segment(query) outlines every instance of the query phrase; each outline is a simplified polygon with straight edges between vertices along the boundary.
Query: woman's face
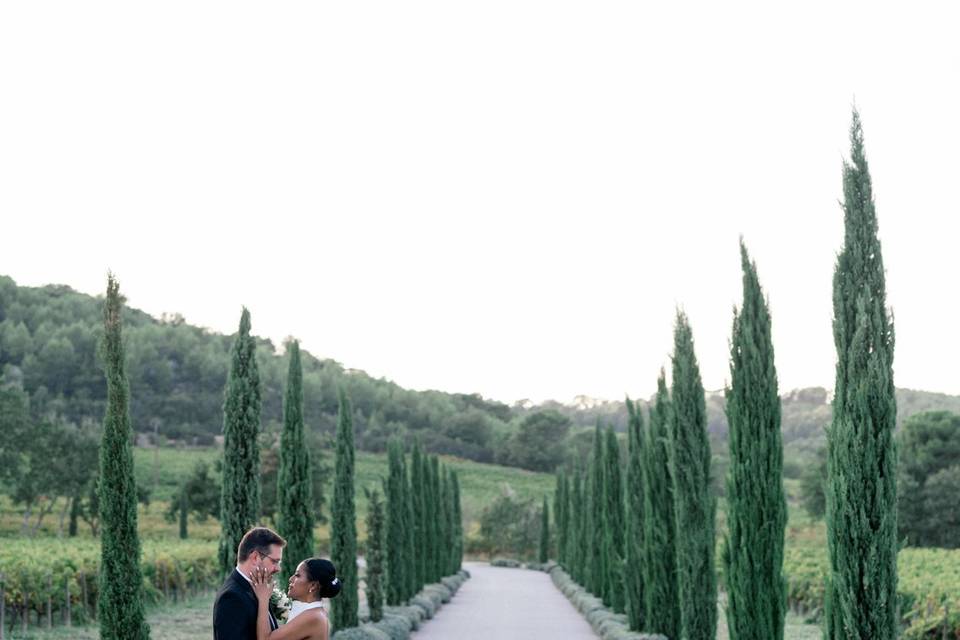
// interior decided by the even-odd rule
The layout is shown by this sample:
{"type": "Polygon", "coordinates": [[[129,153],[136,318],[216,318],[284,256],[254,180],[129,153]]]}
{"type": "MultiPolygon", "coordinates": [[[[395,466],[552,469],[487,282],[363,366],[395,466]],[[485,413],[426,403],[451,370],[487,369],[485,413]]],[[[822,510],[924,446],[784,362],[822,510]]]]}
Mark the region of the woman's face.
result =
{"type": "Polygon", "coordinates": [[[303,601],[316,598],[316,586],[307,579],[305,562],[301,562],[297,567],[296,572],[290,577],[288,585],[288,596],[292,599],[303,601]]]}

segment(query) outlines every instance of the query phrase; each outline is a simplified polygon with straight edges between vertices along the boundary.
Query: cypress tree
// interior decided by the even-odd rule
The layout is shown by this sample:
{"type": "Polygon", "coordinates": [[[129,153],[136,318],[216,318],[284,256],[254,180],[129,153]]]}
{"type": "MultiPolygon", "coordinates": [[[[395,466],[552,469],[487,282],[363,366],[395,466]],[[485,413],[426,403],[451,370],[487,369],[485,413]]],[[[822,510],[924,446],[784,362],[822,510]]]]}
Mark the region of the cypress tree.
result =
{"type": "Polygon", "coordinates": [[[624,543],[624,591],[626,612],[630,629],[634,631],[644,631],[645,596],[644,591],[644,559],[645,541],[644,534],[645,512],[645,497],[643,471],[645,448],[645,439],[642,414],[628,396],[626,403],[628,414],[628,458],[626,476],[626,535],[624,543]]]}
{"type": "Polygon", "coordinates": [[[566,540],[567,534],[566,512],[567,494],[567,477],[565,472],[562,468],[557,471],[557,477],[556,488],[554,496],[554,519],[556,535],[556,561],[565,567],[566,540]]]}
{"type": "Polygon", "coordinates": [[[462,565],[463,553],[463,535],[462,512],[458,474],[453,470],[451,477],[453,508],[454,517],[453,519],[454,547],[453,562],[451,568],[450,574],[454,574],[460,571],[462,565]]]}
{"type": "Polygon", "coordinates": [[[415,541],[416,545],[414,570],[415,568],[416,587],[415,592],[419,591],[426,583],[426,559],[428,555],[428,542],[425,508],[425,496],[426,488],[423,475],[424,468],[419,440],[415,445],[411,457],[411,486],[415,541]]]}
{"type": "Polygon", "coordinates": [[[100,637],[106,640],[147,640],[151,634],[145,619],[140,561],[141,550],[137,527],[137,494],[131,445],[132,434],[129,409],[129,386],[124,363],[124,348],[121,335],[123,300],[117,280],[109,273],[104,312],[104,334],[101,351],[107,382],[107,406],[104,418],[99,460],[99,506],[101,529],[101,560],[99,574],[98,614],[100,626],[100,637]]]}
{"type": "Polygon", "coordinates": [[[647,631],[664,635],[671,639],[680,638],[680,608],[677,579],[676,542],[676,523],[674,511],[673,482],[670,466],[670,431],[672,409],[665,379],[665,372],[661,369],[657,384],[657,394],[649,415],[649,431],[644,452],[644,542],[645,627],[647,631]]]}
{"type": "Polygon", "coordinates": [[[716,634],[717,596],[714,562],[715,536],[715,499],[709,491],[710,449],[706,426],[706,416],[704,392],[694,349],[692,334],[685,314],[678,311],[676,318],[672,389],[672,461],[677,541],[677,568],[682,630],[681,637],[687,640],[713,640],[716,634]]]}
{"type": "Polygon", "coordinates": [[[567,544],[567,570],[576,582],[583,585],[583,577],[581,569],[582,562],[581,537],[584,517],[587,510],[583,490],[583,473],[578,459],[574,466],[573,477],[568,502],[568,508],[570,528],[567,544]]]}
{"type": "Polygon", "coordinates": [[[603,537],[606,556],[605,573],[604,602],[617,613],[625,613],[623,565],[625,537],[624,506],[621,460],[618,441],[612,426],[608,425],[606,432],[606,439],[604,459],[604,522],[603,537]]]}
{"type": "Polygon", "coordinates": [[[550,538],[548,505],[546,496],[544,495],[541,513],[541,523],[539,544],[538,551],[538,562],[542,564],[548,563],[549,555],[549,542],[550,538]]]}
{"type": "Polygon", "coordinates": [[[331,560],[337,568],[338,577],[342,583],[342,590],[338,597],[332,600],[332,614],[331,619],[334,630],[358,626],[358,584],[356,516],[354,490],[354,468],[355,460],[352,412],[350,401],[341,387],[338,392],[339,400],[339,411],[336,438],[334,493],[331,508],[332,515],[331,530],[331,560]]]}
{"type": "Polygon", "coordinates": [[[587,588],[590,578],[593,541],[593,536],[589,534],[592,517],[592,503],[591,492],[590,471],[589,467],[583,468],[578,472],[581,502],[575,505],[579,509],[577,546],[578,564],[577,562],[578,583],[587,588]]]}
{"type": "Polygon", "coordinates": [[[367,565],[366,570],[365,589],[371,621],[376,622],[383,618],[385,557],[385,526],[384,505],[377,488],[370,490],[365,490],[369,503],[366,521],[367,533],[366,551],[365,558],[367,565]]]}
{"type": "Polygon", "coordinates": [[[897,636],[897,503],[896,480],[897,457],[893,435],[897,415],[892,368],[894,349],[894,327],[886,307],[884,270],[870,175],[864,149],[863,133],[858,112],[852,113],[850,162],[843,162],[844,245],[837,260],[833,284],[834,321],[833,328],[837,357],[832,423],[828,430],[827,534],[831,569],[826,636],[832,640],[851,638],[891,639],[897,636]]]}
{"type": "Polygon", "coordinates": [[[434,486],[430,460],[431,456],[425,454],[422,458],[423,497],[424,509],[423,513],[424,521],[424,529],[426,541],[424,556],[424,571],[425,585],[435,581],[434,562],[437,544],[436,537],[437,532],[436,517],[436,507],[434,499],[434,486]]]}
{"type": "Polygon", "coordinates": [[[727,624],[731,640],[783,640],[786,605],[786,582],[782,574],[786,505],[782,479],[781,411],[772,343],[770,314],[756,273],[756,266],[750,260],[745,246],[741,243],[741,258],[743,273],[743,300],[740,312],[735,309],[731,345],[731,386],[726,392],[726,411],[729,427],[730,460],[726,482],[728,533],[724,541],[722,554],[727,588],[727,624]]]}
{"type": "Polygon", "coordinates": [[[437,456],[430,456],[427,473],[429,488],[429,497],[430,505],[428,511],[430,516],[429,527],[431,531],[431,552],[428,560],[430,568],[430,583],[439,582],[442,572],[441,556],[442,552],[441,548],[443,544],[441,521],[442,516],[441,505],[441,491],[439,473],[439,462],[437,456]]]}
{"type": "Polygon", "coordinates": [[[437,572],[438,580],[447,574],[452,548],[452,505],[449,498],[449,488],[448,473],[444,464],[438,467],[438,509],[439,513],[438,524],[438,537],[440,542],[437,555],[437,572]]]}
{"type": "Polygon", "coordinates": [[[238,335],[232,347],[231,364],[226,382],[224,408],[224,446],[222,470],[221,515],[221,533],[219,545],[219,562],[221,573],[225,575],[236,566],[236,556],[241,538],[258,520],[260,505],[259,432],[260,428],[261,398],[259,375],[255,352],[255,342],[250,333],[250,314],[245,307],[241,316],[238,335]]]}
{"type": "Polygon", "coordinates": [[[583,533],[589,556],[587,567],[589,574],[588,590],[603,600],[605,591],[607,570],[606,563],[606,549],[603,543],[604,527],[604,453],[603,442],[599,422],[595,428],[593,452],[590,469],[589,494],[590,516],[589,523],[583,533]]]}
{"type": "Polygon", "coordinates": [[[406,464],[406,460],[404,456],[404,499],[406,508],[404,513],[405,549],[404,555],[406,560],[405,573],[407,577],[405,600],[408,600],[416,595],[420,587],[417,583],[416,572],[416,562],[417,542],[415,536],[415,522],[414,518],[412,484],[409,469],[406,464]]]}
{"type": "Polygon", "coordinates": [[[405,480],[403,468],[403,455],[399,439],[392,437],[388,444],[388,473],[385,490],[387,502],[386,543],[385,551],[387,576],[386,585],[386,601],[388,605],[395,606],[399,605],[406,599],[408,590],[407,577],[405,573],[407,560],[405,556],[407,531],[404,523],[407,504],[404,489],[405,480]]]}
{"type": "Polygon", "coordinates": [[[283,407],[284,423],[281,440],[277,493],[279,504],[278,528],[280,535],[288,541],[284,553],[292,560],[281,565],[281,584],[285,584],[300,561],[314,556],[313,519],[311,509],[313,504],[311,462],[304,435],[303,411],[302,370],[298,341],[293,341],[288,345],[289,363],[286,392],[283,407]]]}
{"type": "Polygon", "coordinates": [[[186,486],[182,486],[179,493],[178,500],[179,522],[179,537],[182,539],[188,539],[188,503],[186,486]]]}

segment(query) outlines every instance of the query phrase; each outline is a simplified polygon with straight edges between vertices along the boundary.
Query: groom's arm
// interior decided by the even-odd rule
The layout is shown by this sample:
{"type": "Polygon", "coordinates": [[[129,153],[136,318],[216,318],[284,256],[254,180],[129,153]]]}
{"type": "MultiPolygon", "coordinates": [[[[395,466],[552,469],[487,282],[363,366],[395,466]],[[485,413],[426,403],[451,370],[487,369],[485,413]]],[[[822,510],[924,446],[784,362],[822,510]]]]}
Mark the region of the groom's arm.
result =
{"type": "Polygon", "coordinates": [[[228,591],[223,593],[218,601],[214,611],[214,635],[216,640],[228,640],[248,638],[251,634],[250,620],[242,596],[235,592],[228,591]]]}

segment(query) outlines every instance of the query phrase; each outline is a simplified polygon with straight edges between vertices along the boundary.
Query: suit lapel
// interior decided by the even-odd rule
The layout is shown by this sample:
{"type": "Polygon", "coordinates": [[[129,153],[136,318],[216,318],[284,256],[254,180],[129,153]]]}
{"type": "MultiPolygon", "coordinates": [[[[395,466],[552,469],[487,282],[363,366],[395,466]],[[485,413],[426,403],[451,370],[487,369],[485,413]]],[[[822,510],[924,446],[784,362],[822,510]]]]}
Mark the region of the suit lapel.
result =
{"type": "MultiPolygon", "coordinates": [[[[235,568],[232,576],[237,587],[251,598],[253,602],[254,610],[258,607],[256,594],[253,589],[252,585],[235,568]]],[[[278,629],[279,625],[273,615],[268,612],[270,627],[271,631],[278,629]]]]}

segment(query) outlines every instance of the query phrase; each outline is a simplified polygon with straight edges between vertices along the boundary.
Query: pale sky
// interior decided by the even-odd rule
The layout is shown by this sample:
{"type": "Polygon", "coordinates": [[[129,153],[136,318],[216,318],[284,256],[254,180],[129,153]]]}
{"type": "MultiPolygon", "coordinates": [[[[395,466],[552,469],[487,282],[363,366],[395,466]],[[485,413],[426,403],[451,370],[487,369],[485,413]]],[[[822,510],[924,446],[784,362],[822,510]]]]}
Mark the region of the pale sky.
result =
{"type": "Polygon", "coordinates": [[[727,380],[732,307],[741,297],[738,237],[743,234],[770,300],[780,389],[833,385],[831,276],[842,239],[841,168],[853,103],[862,114],[897,336],[895,384],[960,395],[957,285],[960,154],[960,11],[952,3],[792,3],[681,3],[525,1],[225,3],[192,0],[165,2],[0,2],[0,272],[27,286],[58,282],[93,295],[104,291],[107,269],[115,271],[130,305],[154,314],[180,311],[189,322],[227,333],[235,332],[242,304],[251,309],[254,333],[279,341],[292,334],[311,352],[414,388],[476,393],[498,400],[648,397],[670,355],[676,306],[689,314],[705,387],[721,389],[727,380]]]}

